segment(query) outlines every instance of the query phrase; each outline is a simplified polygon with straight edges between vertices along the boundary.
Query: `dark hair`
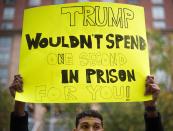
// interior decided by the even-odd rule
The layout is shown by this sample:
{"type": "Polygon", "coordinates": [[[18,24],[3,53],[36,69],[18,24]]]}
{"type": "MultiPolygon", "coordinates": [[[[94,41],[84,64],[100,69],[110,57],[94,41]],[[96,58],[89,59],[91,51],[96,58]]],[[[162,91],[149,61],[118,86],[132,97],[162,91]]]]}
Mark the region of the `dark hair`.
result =
{"type": "Polygon", "coordinates": [[[97,118],[101,120],[102,128],[103,126],[103,118],[101,114],[95,110],[88,110],[84,111],[76,115],[76,124],[75,122],[76,126],[76,129],[79,123],[79,121],[80,119],[88,116],[88,117],[92,117],[97,118]]]}

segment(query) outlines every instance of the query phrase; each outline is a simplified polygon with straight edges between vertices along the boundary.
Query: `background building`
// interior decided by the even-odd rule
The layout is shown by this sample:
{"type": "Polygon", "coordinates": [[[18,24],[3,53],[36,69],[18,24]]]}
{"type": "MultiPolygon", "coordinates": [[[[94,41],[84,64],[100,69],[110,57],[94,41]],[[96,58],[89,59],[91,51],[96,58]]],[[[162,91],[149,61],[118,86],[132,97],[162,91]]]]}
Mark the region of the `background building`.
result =
{"type": "MultiPolygon", "coordinates": [[[[111,2],[120,3],[133,4],[143,6],[145,10],[146,26],[148,31],[151,31],[156,30],[162,33],[164,35],[161,35],[167,39],[172,39],[170,40],[173,45],[173,14],[172,16],[173,10],[173,0],[0,0],[0,83],[3,87],[7,87],[9,83],[10,84],[13,79],[13,76],[18,73],[19,54],[21,37],[22,31],[22,25],[23,15],[24,9],[33,7],[38,6],[47,5],[58,4],[76,2],[83,2],[90,1],[95,2],[93,1],[102,2],[111,2]]],[[[51,112],[50,114],[52,117],[48,123],[50,123],[45,130],[51,129],[50,130],[50,131],[54,131],[54,127],[53,123],[58,120],[56,119],[55,119],[53,111],[54,106],[51,106],[50,110],[51,112]]],[[[66,127],[61,127],[62,131],[66,130],[66,127]]],[[[148,42],[151,42],[151,43],[148,44],[152,44],[152,40],[148,42]]],[[[169,78],[172,79],[173,82],[173,78],[169,78]]],[[[29,61],[28,64],[29,66],[29,61]]],[[[32,124],[32,119],[31,122],[32,124]]]]}

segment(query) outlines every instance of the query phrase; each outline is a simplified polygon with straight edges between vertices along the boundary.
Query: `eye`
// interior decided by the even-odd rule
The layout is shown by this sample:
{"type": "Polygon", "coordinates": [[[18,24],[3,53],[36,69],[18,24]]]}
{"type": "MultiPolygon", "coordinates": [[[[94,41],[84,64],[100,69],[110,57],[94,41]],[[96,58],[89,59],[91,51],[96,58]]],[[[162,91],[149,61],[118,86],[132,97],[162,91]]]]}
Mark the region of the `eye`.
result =
{"type": "Polygon", "coordinates": [[[86,124],[82,124],[84,125],[81,125],[81,129],[88,129],[90,127],[86,124]]]}
{"type": "Polygon", "coordinates": [[[94,129],[97,130],[102,128],[101,125],[94,125],[94,129]]]}

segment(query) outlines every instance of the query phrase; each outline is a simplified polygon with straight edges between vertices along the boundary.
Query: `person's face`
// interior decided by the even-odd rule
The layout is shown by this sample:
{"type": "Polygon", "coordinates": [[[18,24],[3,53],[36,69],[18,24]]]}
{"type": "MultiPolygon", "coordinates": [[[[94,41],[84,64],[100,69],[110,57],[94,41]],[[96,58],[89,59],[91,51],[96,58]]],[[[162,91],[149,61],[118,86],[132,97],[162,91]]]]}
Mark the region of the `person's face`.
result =
{"type": "Polygon", "coordinates": [[[103,126],[102,128],[101,120],[99,118],[89,117],[83,117],[85,118],[81,118],[79,121],[79,123],[77,127],[78,128],[76,128],[72,131],[104,131],[103,126]]]}

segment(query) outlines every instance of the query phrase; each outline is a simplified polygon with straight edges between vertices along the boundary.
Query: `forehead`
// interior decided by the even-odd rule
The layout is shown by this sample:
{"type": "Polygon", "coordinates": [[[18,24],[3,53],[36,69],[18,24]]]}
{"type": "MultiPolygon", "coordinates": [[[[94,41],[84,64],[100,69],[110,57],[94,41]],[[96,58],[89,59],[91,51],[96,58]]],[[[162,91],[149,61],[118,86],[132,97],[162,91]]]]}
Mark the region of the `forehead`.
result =
{"type": "Polygon", "coordinates": [[[99,118],[91,117],[85,116],[87,117],[84,117],[79,120],[79,124],[86,123],[93,124],[98,123],[96,124],[101,124],[101,120],[99,118]]]}

